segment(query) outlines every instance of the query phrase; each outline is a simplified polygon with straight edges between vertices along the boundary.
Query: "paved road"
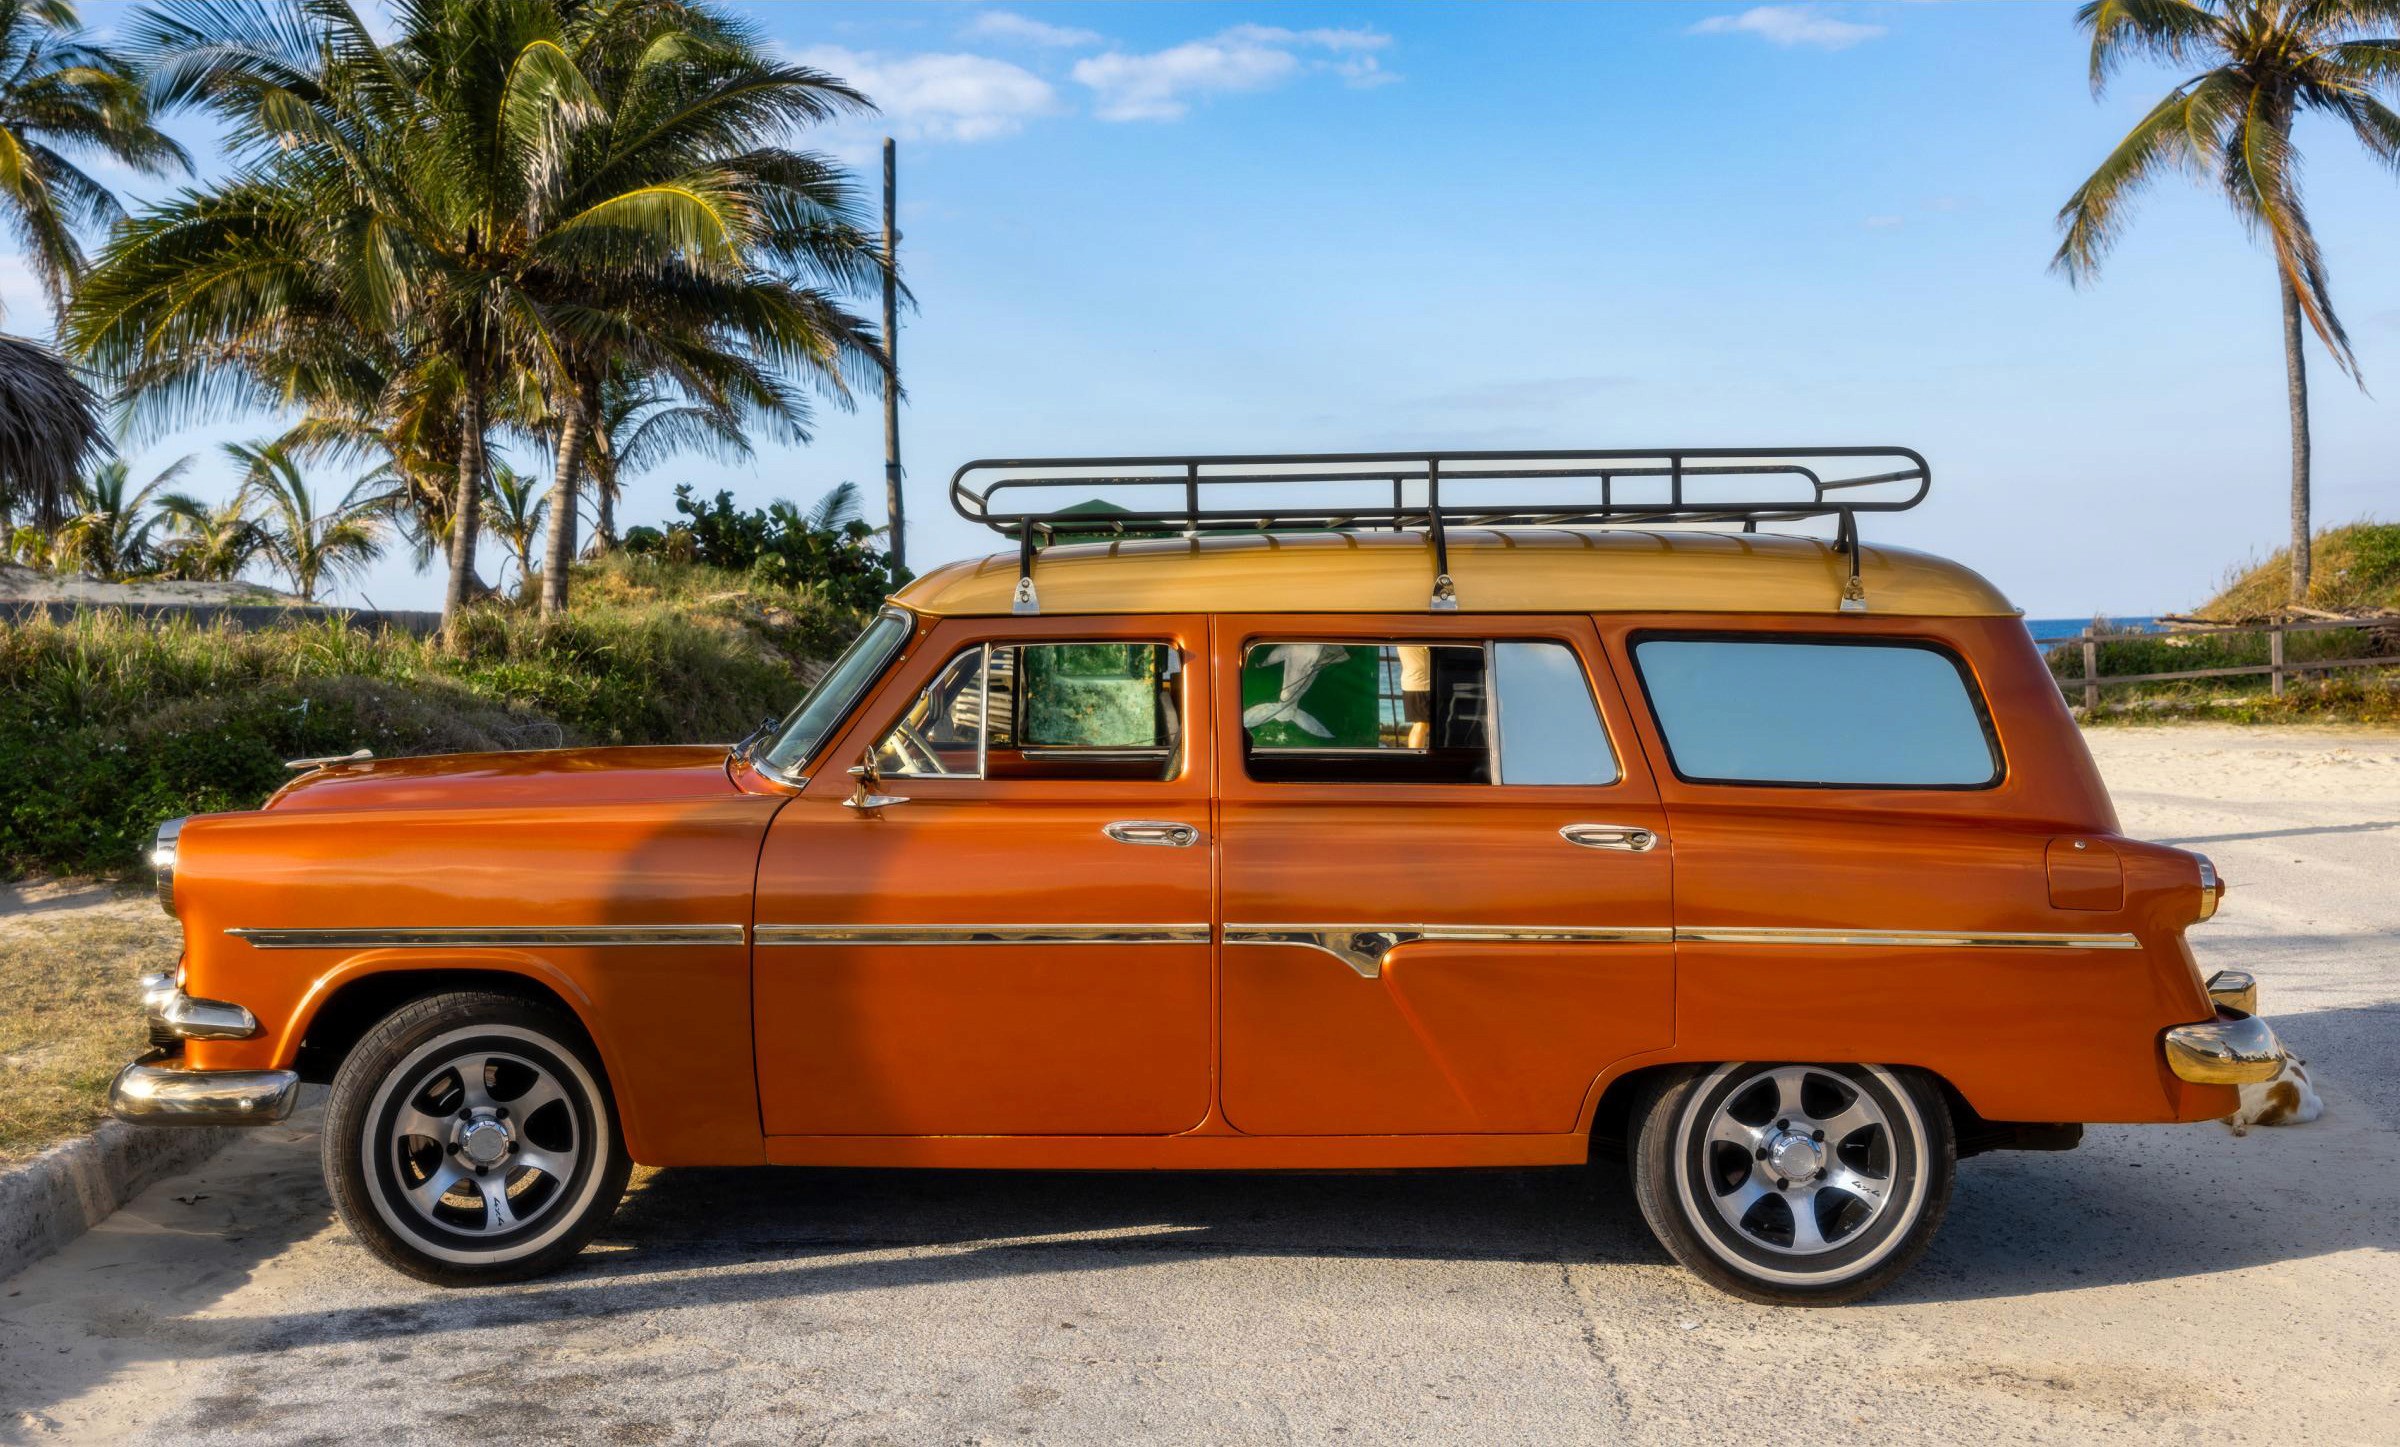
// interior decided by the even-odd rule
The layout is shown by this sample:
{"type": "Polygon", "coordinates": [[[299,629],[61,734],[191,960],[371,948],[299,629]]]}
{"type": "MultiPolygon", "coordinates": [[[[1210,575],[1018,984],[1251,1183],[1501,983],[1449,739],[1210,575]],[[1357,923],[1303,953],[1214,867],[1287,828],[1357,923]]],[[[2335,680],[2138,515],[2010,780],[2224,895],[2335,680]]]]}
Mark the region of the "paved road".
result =
{"type": "Polygon", "coordinates": [[[308,1119],[248,1139],[204,1169],[155,1189],[79,1243],[0,1288],[0,1436],[9,1440],[631,1442],[1821,1441],[1875,1435],[1944,1440],[2391,1442],[2400,1424],[2400,1028],[2400,736],[2178,730],[2104,733],[2095,740],[2131,830],[2207,849],[2237,883],[2224,917],[2195,935],[2204,963],[2256,965],[2285,1036],[2325,1078],[2332,1113],[2318,1125],[2233,1138],[2218,1126],[2099,1130],[2073,1155],[1989,1156],[1967,1163],[1944,1236],[1904,1287],[1871,1305],[1829,1312],[1771,1311],[1716,1297],[1665,1262],[1611,1172],[1338,1177],[933,1175],[795,1171],[660,1173],[631,1197],[600,1248],[557,1279],[482,1293],[439,1293],[382,1272],[329,1220],[308,1119]]]}

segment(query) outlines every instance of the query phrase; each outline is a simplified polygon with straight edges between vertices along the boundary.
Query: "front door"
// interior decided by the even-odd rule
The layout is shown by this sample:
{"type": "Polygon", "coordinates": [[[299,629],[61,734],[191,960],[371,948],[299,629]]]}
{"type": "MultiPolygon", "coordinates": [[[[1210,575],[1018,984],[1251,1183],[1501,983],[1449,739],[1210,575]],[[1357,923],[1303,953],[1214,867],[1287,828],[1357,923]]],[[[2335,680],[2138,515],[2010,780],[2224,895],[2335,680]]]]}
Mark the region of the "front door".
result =
{"type": "Polygon", "coordinates": [[[1217,640],[1223,954],[1224,1114],[1236,1129],[1259,1135],[1572,1131],[1592,1081],[1610,1062],[1672,1041],[1671,843],[1649,773],[1588,619],[1328,617],[1220,619],[1217,640]]]}
{"type": "Polygon", "coordinates": [[[1206,1117],[1212,1086],[1211,855],[1205,619],[948,619],[922,636],[769,831],[760,863],[754,972],[758,1063],[765,1128],[770,1135],[993,1135],[1170,1134],[1206,1117]],[[854,807],[859,781],[843,771],[872,741],[878,772],[871,789],[888,802],[854,807]]]}

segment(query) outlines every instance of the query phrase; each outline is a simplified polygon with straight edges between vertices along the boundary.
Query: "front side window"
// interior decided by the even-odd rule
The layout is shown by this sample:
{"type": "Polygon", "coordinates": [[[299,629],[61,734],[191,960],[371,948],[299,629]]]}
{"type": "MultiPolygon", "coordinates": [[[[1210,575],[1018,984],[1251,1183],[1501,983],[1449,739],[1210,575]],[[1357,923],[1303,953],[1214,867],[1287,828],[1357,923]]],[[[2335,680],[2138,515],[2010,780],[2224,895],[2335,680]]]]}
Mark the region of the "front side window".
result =
{"type": "Polygon", "coordinates": [[[1617,782],[1619,769],[1579,659],[1563,642],[1502,640],[1462,642],[1261,641],[1245,650],[1241,684],[1246,761],[1251,777],[1268,782],[1604,785],[1617,782]]]}
{"type": "Polygon", "coordinates": [[[1913,642],[1714,638],[1646,638],[1634,644],[1634,660],[1677,775],[1690,782],[1897,788],[1983,788],[1998,783],[2002,765],[1980,698],[1962,666],[1946,651],[1913,642]]]}
{"type": "Polygon", "coordinates": [[[1149,641],[977,645],[953,656],[876,747],[877,768],[887,778],[1169,779],[1176,773],[1182,699],[1180,655],[1169,645],[1149,641]]]}
{"type": "Polygon", "coordinates": [[[777,772],[788,773],[802,766],[904,645],[911,632],[911,620],[903,613],[889,611],[879,614],[808,691],[780,727],[774,740],[759,757],[762,762],[777,772]]]}

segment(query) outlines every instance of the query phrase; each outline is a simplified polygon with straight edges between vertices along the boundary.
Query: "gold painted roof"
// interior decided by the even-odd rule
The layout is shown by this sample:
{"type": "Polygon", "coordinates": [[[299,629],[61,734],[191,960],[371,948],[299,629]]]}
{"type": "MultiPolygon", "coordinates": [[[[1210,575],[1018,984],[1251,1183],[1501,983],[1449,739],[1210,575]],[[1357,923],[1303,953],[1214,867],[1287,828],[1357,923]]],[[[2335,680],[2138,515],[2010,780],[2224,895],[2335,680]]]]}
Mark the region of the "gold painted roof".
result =
{"type": "MultiPolygon", "coordinates": [[[[1836,613],[1847,572],[1844,558],[1823,540],[1762,534],[1514,528],[1451,530],[1447,537],[1459,612],[1593,612],[1836,613]]],[[[1040,551],[1033,576],[1043,615],[1150,613],[1426,612],[1435,573],[1430,540],[1424,532],[1360,531],[1204,537],[1054,545],[1040,551]]],[[[2011,615],[2016,611],[1990,582],[1963,566],[1912,550],[1868,545],[1861,552],[1861,571],[1868,613],[1927,616],[2011,615]]],[[[921,613],[946,617],[1008,614],[1019,564],[1014,551],[938,567],[899,592],[897,601],[921,613]]]]}

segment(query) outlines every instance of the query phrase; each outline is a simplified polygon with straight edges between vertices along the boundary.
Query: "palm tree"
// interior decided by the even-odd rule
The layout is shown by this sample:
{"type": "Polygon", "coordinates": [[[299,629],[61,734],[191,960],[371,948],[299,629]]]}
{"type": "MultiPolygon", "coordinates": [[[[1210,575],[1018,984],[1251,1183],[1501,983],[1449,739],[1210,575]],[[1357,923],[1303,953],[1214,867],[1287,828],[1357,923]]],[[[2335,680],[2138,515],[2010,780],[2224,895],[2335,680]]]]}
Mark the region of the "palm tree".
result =
{"type": "Polygon", "coordinates": [[[105,228],[122,217],[122,208],[110,190],[77,166],[61,150],[97,152],[151,175],[190,167],[184,150],[154,128],[141,82],[130,66],[110,51],[81,39],[77,8],[67,0],[0,0],[0,207],[56,312],[61,310],[85,260],[75,232],[105,228]]]}
{"type": "Polygon", "coordinates": [[[380,469],[357,478],[339,500],[329,507],[320,506],[290,451],[278,442],[224,444],[223,453],[243,471],[241,498],[245,505],[259,507],[262,539],[258,554],[291,583],[303,603],[313,603],[320,584],[353,574],[382,553],[384,528],[392,497],[387,474],[380,469]]]}
{"type": "Polygon", "coordinates": [[[153,407],[341,392],[339,341],[370,336],[392,355],[437,359],[455,375],[456,472],[449,510],[449,634],[470,597],[495,401],[518,370],[536,374],[555,400],[563,490],[551,516],[569,528],[584,406],[575,400],[612,355],[630,353],[715,402],[782,421],[803,411],[781,372],[792,365],[838,397],[849,378],[871,375],[881,353],[870,327],[791,275],[803,266],[862,290],[876,263],[831,166],[772,146],[783,131],[866,103],[830,76],[768,60],[754,32],[705,5],[536,0],[420,0],[399,9],[397,39],[382,45],[345,0],[315,0],[297,14],[236,5],[145,10],[132,26],[160,105],[203,104],[227,122],[239,167],[232,180],[157,208],[124,227],[79,293],[69,326],[79,350],[116,372],[130,396],[153,407]]]}
{"type": "Polygon", "coordinates": [[[605,553],[617,545],[616,510],[624,480],[682,451],[702,451],[726,461],[747,460],[753,452],[739,414],[722,406],[695,401],[664,386],[658,379],[619,367],[602,382],[591,428],[590,455],[596,518],[592,552],[605,553]]]}
{"type": "Polygon", "coordinates": [[[107,454],[110,445],[101,418],[103,403],[80,374],[49,349],[22,338],[0,336],[0,527],[23,513],[32,527],[45,533],[59,524],[64,503],[73,495],[86,460],[107,454]]]}
{"type": "Polygon", "coordinates": [[[51,552],[53,564],[62,570],[73,568],[110,583],[150,569],[156,561],[150,540],[159,520],[147,514],[152,498],[186,471],[192,460],[188,455],[167,466],[137,490],[132,489],[130,464],[120,457],[101,462],[76,484],[72,513],[57,530],[51,552]]]}
{"type": "Polygon", "coordinates": [[[249,515],[250,496],[241,492],[225,503],[212,505],[187,492],[162,493],[154,503],[158,527],[166,537],[157,547],[160,571],[169,577],[197,581],[233,581],[260,552],[268,540],[257,521],[249,515]]]}
{"type": "Polygon", "coordinates": [[[2092,36],[2090,74],[2096,97],[2120,64],[2137,57],[2198,69],[2151,109],[2068,200],[2058,219],[2066,234],[2053,263],[2076,283],[2092,277],[2128,219],[2130,202],[2162,172],[2177,168],[2222,186],[2239,219],[2271,244],[2280,278],[2292,445],[2291,514],[2291,599],[2305,602],[2310,580],[2310,446],[2302,322],[2315,333],[2344,372],[2363,384],[2350,344],[2330,300],[2326,267],[2301,198],[2292,124],[2301,111],[2317,111],[2346,124],[2375,158],[2400,169],[2400,117],[2379,96],[2400,90],[2400,39],[2372,32],[2400,28],[2400,0],[2092,0],[2078,10],[2078,22],[2092,36]]]}
{"type": "Polygon", "coordinates": [[[484,526],[509,547],[518,565],[520,591],[529,585],[534,575],[531,554],[535,538],[541,533],[549,507],[547,495],[536,491],[534,478],[503,463],[495,463],[484,506],[484,526]]]}

